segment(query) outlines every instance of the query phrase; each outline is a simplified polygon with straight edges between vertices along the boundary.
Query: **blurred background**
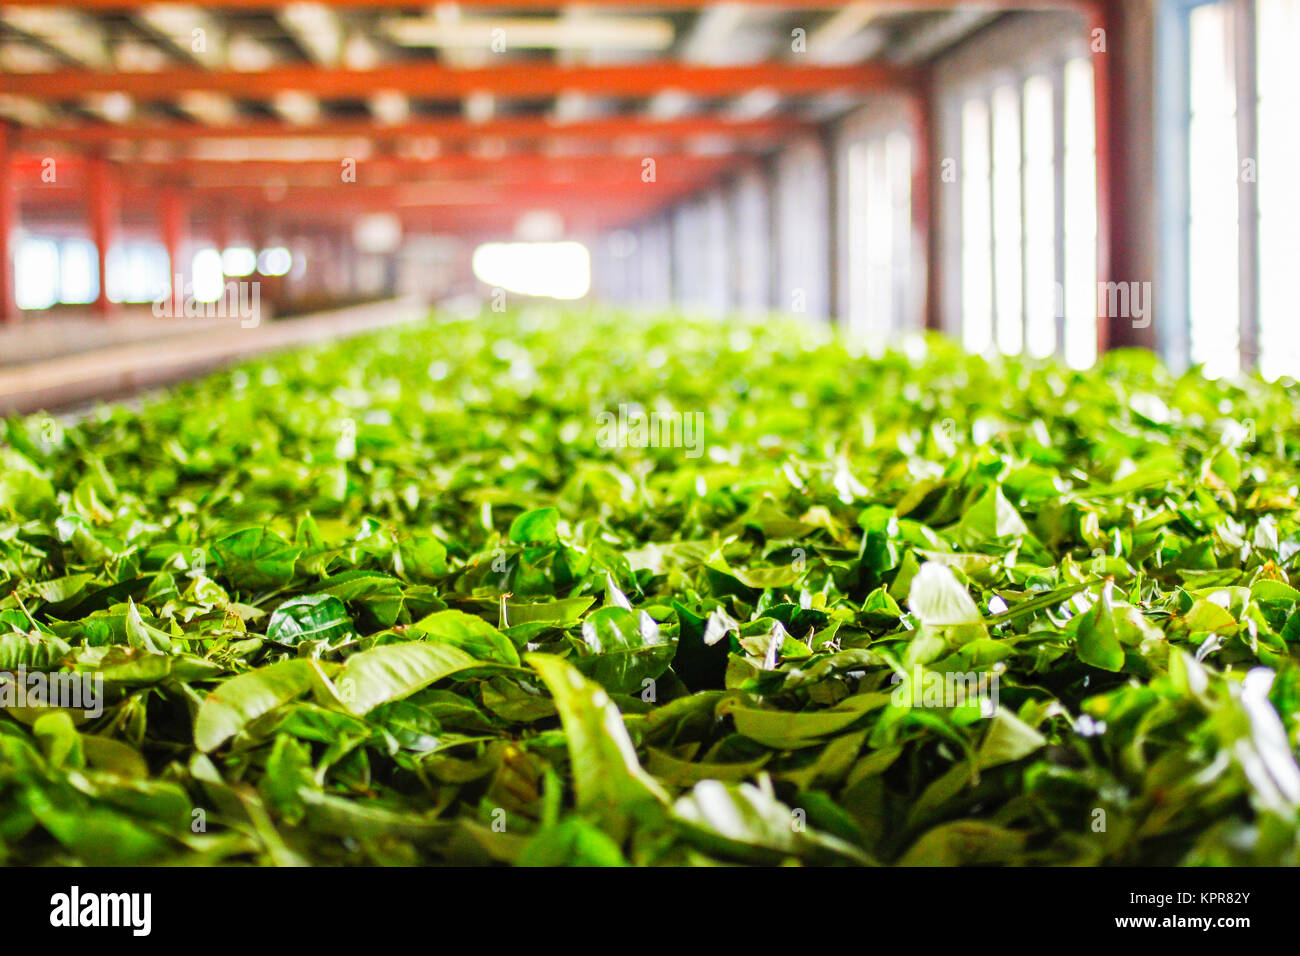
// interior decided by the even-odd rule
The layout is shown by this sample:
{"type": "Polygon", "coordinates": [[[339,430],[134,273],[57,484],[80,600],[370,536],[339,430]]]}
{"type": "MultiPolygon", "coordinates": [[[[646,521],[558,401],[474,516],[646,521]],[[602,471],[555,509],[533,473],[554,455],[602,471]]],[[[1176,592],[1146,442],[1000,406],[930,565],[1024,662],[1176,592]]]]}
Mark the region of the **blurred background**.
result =
{"type": "Polygon", "coordinates": [[[66,0],[0,5],[0,363],[0,403],[12,411],[116,390],[253,351],[351,332],[424,314],[426,304],[499,310],[540,298],[709,314],[792,312],[877,340],[924,327],[948,332],[974,351],[1053,356],[1084,368],[1108,347],[1155,348],[1175,369],[1202,364],[1207,375],[1300,375],[1300,317],[1289,269],[1300,260],[1300,63],[1300,0],[954,0],[546,2],[535,0],[417,4],[384,0],[193,0],[187,3],[66,0]],[[330,314],[272,335],[271,319],[330,314]]]}

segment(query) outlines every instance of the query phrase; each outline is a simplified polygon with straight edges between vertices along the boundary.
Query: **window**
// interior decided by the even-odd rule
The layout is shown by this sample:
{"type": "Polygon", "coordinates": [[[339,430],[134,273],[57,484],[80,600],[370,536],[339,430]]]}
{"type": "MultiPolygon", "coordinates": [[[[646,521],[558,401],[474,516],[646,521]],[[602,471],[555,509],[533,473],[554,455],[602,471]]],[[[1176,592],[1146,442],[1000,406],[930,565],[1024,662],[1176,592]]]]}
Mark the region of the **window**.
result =
{"type": "Polygon", "coordinates": [[[729,236],[726,201],[721,192],[713,191],[703,200],[701,216],[704,227],[705,247],[702,251],[706,267],[706,280],[705,299],[709,313],[722,317],[731,309],[729,236]]]}
{"type": "Polygon", "coordinates": [[[59,300],[66,304],[89,304],[96,300],[99,290],[97,252],[94,243],[86,239],[67,239],[60,244],[60,287],[59,300]]]}
{"type": "Polygon", "coordinates": [[[707,249],[709,241],[709,218],[706,207],[696,200],[677,207],[673,212],[672,241],[674,298],[677,305],[690,311],[707,312],[711,310],[709,265],[710,259],[707,249]]]}
{"type": "Polygon", "coordinates": [[[90,240],[76,238],[65,239],[29,237],[19,243],[15,261],[16,290],[15,295],[19,308],[30,310],[44,310],[59,304],[85,305],[94,302],[99,292],[97,252],[90,240]]]}
{"type": "Polygon", "coordinates": [[[171,287],[168,279],[170,268],[166,249],[160,243],[140,241],[126,241],[110,247],[106,264],[108,297],[110,301],[124,303],[140,303],[151,302],[171,287]]]}
{"type": "Polygon", "coordinates": [[[1260,370],[1269,380],[1285,375],[1300,379],[1300,309],[1295,302],[1295,265],[1300,262],[1300,184],[1295,169],[1300,150],[1300,59],[1296,55],[1300,37],[1300,0],[1259,0],[1258,17],[1258,213],[1260,293],[1259,302],[1260,370]]]}
{"type": "Polygon", "coordinates": [[[781,155],[777,165],[776,198],[776,219],[778,248],[775,305],[778,311],[824,318],[829,315],[829,203],[826,159],[820,144],[814,141],[805,141],[792,146],[781,155]]]}
{"type": "Polygon", "coordinates": [[[967,90],[961,99],[958,125],[961,193],[960,211],[961,335],[967,349],[1046,357],[1057,353],[1077,368],[1090,366],[1096,359],[1098,285],[1095,132],[1092,65],[1087,56],[1066,57],[967,90]]]}
{"type": "Polygon", "coordinates": [[[1097,252],[1098,230],[1096,176],[1096,154],[1093,67],[1088,59],[1081,57],[1068,61],[1063,72],[1063,128],[1064,150],[1063,172],[1064,243],[1060,295],[1064,331],[1063,356],[1075,368],[1088,368],[1097,358],[1098,270],[1097,252]]]}
{"type": "Polygon", "coordinates": [[[643,226],[638,239],[638,261],[640,265],[639,288],[639,300],[646,304],[668,306],[672,300],[672,257],[671,224],[668,218],[660,216],[643,226]]]}
{"type": "Polygon", "coordinates": [[[1161,57],[1162,162],[1169,173],[1162,177],[1162,238],[1170,253],[1162,267],[1161,284],[1177,307],[1166,311],[1185,318],[1185,326],[1167,334],[1162,344],[1167,359],[1178,367],[1189,359],[1211,377],[1229,376],[1257,368],[1266,378],[1300,377],[1300,330],[1292,287],[1294,264],[1300,257],[1300,235],[1293,226],[1300,214],[1300,183],[1293,172],[1300,149],[1296,118],[1300,111],[1300,63],[1294,54],[1300,42],[1300,0],[1164,0],[1161,57]]]}
{"type": "Polygon", "coordinates": [[[672,214],[673,231],[672,242],[674,296],[678,305],[689,310],[720,317],[726,314],[731,307],[726,202],[720,193],[712,192],[707,195],[677,207],[672,214]]]}
{"type": "Polygon", "coordinates": [[[1055,278],[1055,239],[1056,235],[1054,93],[1051,81],[1042,75],[1026,79],[1023,90],[1024,132],[1024,232],[1025,348],[1032,356],[1040,358],[1052,355],[1056,351],[1058,300],[1055,278]]]}
{"type": "Polygon", "coordinates": [[[1239,313],[1237,154],[1236,95],[1231,47],[1233,42],[1232,15],[1226,3],[1211,3],[1196,8],[1190,15],[1189,174],[1190,195],[1188,229],[1190,262],[1189,311],[1191,359],[1213,377],[1235,374],[1240,368],[1239,313]]]}
{"type": "Polygon", "coordinates": [[[993,343],[992,274],[992,198],[990,190],[990,130],[988,105],[983,99],[968,99],[963,106],[961,123],[962,243],[961,271],[962,279],[962,337],[965,347],[972,352],[985,352],[993,343]]]}
{"type": "Polygon", "coordinates": [[[747,312],[756,313],[767,311],[770,305],[769,297],[771,288],[770,267],[770,227],[767,183],[759,172],[751,170],[741,174],[735,186],[731,201],[732,211],[731,224],[733,267],[733,284],[737,307],[747,312]]]}
{"type": "MultiPolygon", "coordinates": [[[[224,291],[225,282],[221,267],[221,256],[218,250],[211,248],[199,249],[194,255],[191,264],[191,286],[190,291],[195,301],[203,303],[219,301],[224,291]]],[[[110,277],[114,274],[110,266],[110,277]]],[[[481,277],[477,268],[475,274],[481,277]]]]}
{"type": "Polygon", "coordinates": [[[885,336],[910,324],[911,294],[911,141],[905,133],[894,132],[855,141],[849,146],[846,158],[848,296],[847,309],[850,329],[858,335],[885,336]]]}
{"type": "Polygon", "coordinates": [[[57,303],[59,296],[59,245],[51,239],[25,238],[18,245],[15,260],[15,297],[18,308],[28,310],[47,309],[57,303]]]}
{"type": "MultiPolygon", "coordinates": [[[[472,268],[476,278],[487,285],[523,295],[569,300],[582,298],[588,293],[591,282],[591,263],[588,248],[577,241],[495,243],[480,244],[472,255],[472,268]]],[[[222,271],[222,257],[214,248],[198,252],[194,260],[194,295],[200,301],[215,301],[221,297],[225,286],[225,276],[222,271]]]]}

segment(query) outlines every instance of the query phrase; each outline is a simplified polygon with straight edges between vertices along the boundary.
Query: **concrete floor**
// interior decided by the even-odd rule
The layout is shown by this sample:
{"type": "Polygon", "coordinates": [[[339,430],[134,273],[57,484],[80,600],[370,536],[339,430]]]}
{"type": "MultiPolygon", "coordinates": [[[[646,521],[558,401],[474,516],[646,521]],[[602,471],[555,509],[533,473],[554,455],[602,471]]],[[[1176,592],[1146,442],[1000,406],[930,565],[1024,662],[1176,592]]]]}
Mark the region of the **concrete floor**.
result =
{"type": "Polygon", "coordinates": [[[148,310],[128,312],[108,321],[84,315],[50,315],[0,327],[0,415],[66,411],[91,401],[119,398],[190,377],[255,354],[349,336],[426,317],[430,311],[424,303],[409,299],[396,299],[242,327],[240,318],[198,318],[156,319],[148,310]]]}
{"type": "Polygon", "coordinates": [[[225,327],[239,327],[239,319],[214,318],[157,319],[148,307],[124,308],[108,319],[80,312],[27,313],[20,321],[0,325],[0,368],[53,358],[90,350],[145,341],[153,342],[225,327]]]}

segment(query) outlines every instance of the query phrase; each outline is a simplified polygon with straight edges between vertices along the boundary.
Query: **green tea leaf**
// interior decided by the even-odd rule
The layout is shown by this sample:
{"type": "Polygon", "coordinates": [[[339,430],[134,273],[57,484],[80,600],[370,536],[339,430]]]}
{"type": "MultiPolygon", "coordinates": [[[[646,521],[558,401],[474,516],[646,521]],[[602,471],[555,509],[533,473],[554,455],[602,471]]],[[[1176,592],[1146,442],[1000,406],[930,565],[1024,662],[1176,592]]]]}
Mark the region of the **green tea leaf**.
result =
{"type": "Polygon", "coordinates": [[[200,752],[210,752],[242,730],[251,722],[303,694],[313,685],[313,674],[309,662],[304,660],[287,660],[231,678],[221,684],[203,700],[195,720],[194,730],[195,744],[200,752]]]}
{"type": "Polygon", "coordinates": [[[355,654],[347,659],[336,681],[342,699],[354,714],[363,715],[382,703],[402,699],[441,679],[481,663],[457,647],[447,644],[414,643],[381,646],[355,654]]]}

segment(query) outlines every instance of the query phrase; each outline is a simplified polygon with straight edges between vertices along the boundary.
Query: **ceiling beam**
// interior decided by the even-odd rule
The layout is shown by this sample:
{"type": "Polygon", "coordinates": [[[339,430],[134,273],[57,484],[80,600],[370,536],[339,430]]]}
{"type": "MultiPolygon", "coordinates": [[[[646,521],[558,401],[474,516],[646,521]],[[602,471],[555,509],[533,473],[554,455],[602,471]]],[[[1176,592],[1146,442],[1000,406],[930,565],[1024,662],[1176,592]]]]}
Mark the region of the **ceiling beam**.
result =
{"type": "Polygon", "coordinates": [[[277,19],[289,33],[307,57],[318,66],[329,67],[339,65],[343,52],[344,32],[337,13],[325,5],[318,2],[292,2],[277,11],[277,19]]]}
{"type": "MultiPolygon", "coordinates": [[[[701,176],[663,184],[625,184],[620,187],[608,182],[595,182],[589,185],[566,183],[410,183],[368,186],[354,184],[348,188],[274,184],[227,187],[197,187],[189,190],[189,197],[198,202],[205,196],[250,203],[256,207],[298,207],[304,204],[321,204],[336,210],[389,210],[423,208],[501,208],[518,212],[537,206],[583,208],[593,205],[626,206],[634,202],[652,206],[703,186],[712,176],[701,176]]],[[[145,201],[156,194],[156,186],[133,184],[124,188],[123,195],[130,201],[145,201]]]]}
{"type": "MultiPolygon", "coordinates": [[[[572,156],[553,156],[531,153],[488,158],[464,154],[441,156],[426,160],[388,157],[351,161],[336,158],[308,160],[247,160],[181,159],[165,161],[135,161],[118,166],[123,182],[163,184],[197,188],[265,187],[270,182],[292,187],[333,188],[347,194],[354,185],[437,185],[440,189],[456,184],[575,183],[587,190],[591,185],[630,184],[638,188],[724,170],[734,157],[674,153],[655,155],[655,183],[643,182],[644,160],[639,156],[583,156],[577,164],[572,156]],[[341,178],[345,167],[350,179],[341,178]]],[[[12,166],[17,186],[41,189],[40,174],[48,158],[23,152],[14,156],[12,166]]],[[[71,171],[72,177],[62,176],[60,185],[81,186],[88,161],[77,157],[61,158],[62,171],[71,171]]]]}
{"type": "Polygon", "coordinates": [[[887,12],[864,0],[857,0],[845,5],[809,34],[807,48],[810,56],[815,62],[832,63],[868,59],[876,55],[886,42],[887,38],[883,31],[872,27],[873,23],[887,12]]]}
{"type": "Polygon", "coordinates": [[[0,18],[6,26],[41,42],[77,65],[106,69],[113,65],[109,47],[99,22],[83,14],[64,8],[0,6],[0,18]]]}
{"type": "Polygon", "coordinates": [[[500,117],[479,125],[460,117],[417,120],[377,127],[371,120],[345,120],[325,121],[295,128],[278,121],[251,122],[213,127],[182,122],[24,127],[17,132],[21,145],[60,143],[75,147],[113,142],[182,142],[213,139],[360,138],[370,141],[387,141],[405,138],[433,138],[441,141],[462,142],[490,138],[531,141],[561,139],[606,141],[620,136],[667,140],[714,136],[733,139],[768,139],[804,129],[806,124],[783,116],[741,121],[712,116],[696,116],[665,120],[633,116],[614,116],[563,123],[540,117],[500,117]]]}
{"type": "Polygon", "coordinates": [[[566,91],[588,92],[605,96],[648,96],[669,88],[701,96],[739,95],[759,85],[792,94],[812,94],[842,89],[862,91],[904,87],[916,80],[914,71],[890,65],[822,66],[783,62],[736,66],[699,66],[670,62],[651,62],[617,66],[563,66],[547,63],[510,63],[488,68],[456,69],[433,63],[378,67],[370,70],[328,69],[297,65],[246,72],[181,68],[141,73],[62,70],[36,75],[0,74],[0,94],[31,96],[46,101],[72,101],[94,93],[123,93],[148,102],[168,101],[183,91],[215,92],[249,100],[265,100],[280,92],[291,91],[337,99],[363,98],[384,91],[396,91],[428,99],[453,100],[480,92],[509,98],[550,97],[566,91]]]}
{"type": "MultiPolygon", "coordinates": [[[[570,234],[586,228],[614,228],[643,218],[698,190],[717,177],[704,175],[677,183],[585,189],[576,189],[570,184],[506,188],[495,191],[453,191],[457,203],[448,204],[449,189],[435,191],[356,186],[347,196],[325,201],[321,190],[281,190],[253,189],[196,191],[191,197],[194,220],[199,223],[211,218],[229,222],[232,216],[263,217],[273,208],[275,222],[286,229],[308,228],[313,224],[350,225],[358,212],[381,208],[398,216],[413,230],[454,234],[463,239],[479,236],[510,235],[520,213],[539,206],[560,213],[570,234]]],[[[78,230],[84,215],[84,199],[79,190],[63,190],[61,195],[37,196],[35,189],[18,192],[25,222],[78,230]]],[[[156,186],[127,185],[124,191],[123,222],[134,229],[156,229],[156,186]]]]}
{"type": "Polygon", "coordinates": [[[201,9],[199,4],[167,4],[143,4],[133,9],[135,21],[163,47],[169,49],[172,55],[179,55],[210,69],[218,69],[226,64],[226,37],[224,27],[218,20],[201,9]]]}
{"type": "Polygon", "coordinates": [[[674,33],[672,21],[666,18],[592,17],[576,20],[561,16],[556,18],[483,16],[470,19],[444,20],[435,14],[418,17],[395,17],[381,21],[380,30],[399,46],[412,47],[488,49],[497,34],[509,49],[540,49],[571,50],[578,49],[660,51],[672,46],[674,33]]]}
{"type": "Polygon", "coordinates": [[[955,10],[936,23],[907,36],[890,50],[890,58],[892,62],[907,63],[927,59],[958,43],[997,18],[998,11],[980,8],[955,10]]]}
{"type": "MultiPolygon", "coordinates": [[[[652,10],[696,10],[709,6],[717,0],[594,0],[586,5],[592,8],[652,10]]],[[[1082,9],[1096,6],[1106,0],[980,0],[982,5],[1007,9],[1082,9]]],[[[157,5],[157,0],[57,0],[61,8],[109,12],[136,11],[157,5]]],[[[185,0],[185,6],[212,10],[277,11],[289,0],[185,0]]],[[[550,11],[563,6],[563,0],[457,0],[459,7],[550,11]]],[[[898,12],[935,10],[965,6],[971,0],[868,0],[873,6],[898,12]]],[[[380,9],[403,10],[422,5],[411,0],[316,0],[317,5],[336,9],[380,9]]],[[[834,0],[743,0],[747,5],[762,8],[833,11],[843,4],[834,0]]],[[[50,0],[7,0],[6,5],[14,7],[39,7],[49,5],[50,0]]]]}
{"type": "MultiPolygon", "coordinates": [[[[253,207],[270,206],[302,207],[326,212],[414,208],[499,208],[520,211],[539,205],[581,208],[593,205],[625,206],[634,203],[657,204],[665,199],[698,189],[714,177],[698,176],[660,184],[634,184],[599,181],[588,184],[533,182],[525,184],[487,182],[405,183],[368,186],[355,184],[343,190],[338,187],[275,183],[255,185],[193,187],[186,195],[196,206],[210,199],[217,209],[224,203],[247,203],[253,207]]],[[[19,196],[24,205],[57,209],[65,205],[84,204],[85,189],[64,189],[59,196],[41,197],[32,189],[19,196]]],[[[147,204],[158,199],[155,184],[124,183],[122,194],[127,205],[147,204]]]]}

